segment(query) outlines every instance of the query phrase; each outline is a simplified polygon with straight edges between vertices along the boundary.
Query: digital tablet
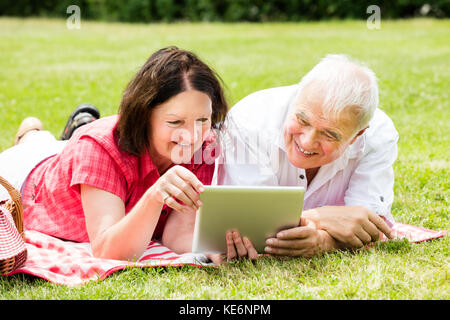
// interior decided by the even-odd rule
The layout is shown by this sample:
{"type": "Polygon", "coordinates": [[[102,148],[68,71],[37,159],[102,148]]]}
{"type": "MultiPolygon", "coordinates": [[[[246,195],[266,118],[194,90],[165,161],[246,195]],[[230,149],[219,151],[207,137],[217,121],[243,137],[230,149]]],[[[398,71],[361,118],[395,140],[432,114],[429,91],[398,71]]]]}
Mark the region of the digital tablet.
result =
{"type": "Polygon", "coordinates": [[[225,234],[229,229],[237,229],[241,235],[249,238],[256,250],[260,253],[264,252],[266,238],[272,237],[280,230],[299,225],[304,196],[304,187],[285,187],[251,186],[247,187],[241,186],[205,186],[205,191],[199,195],[203,204],[197,213],[195,224],[192,251],[196,253],[227,253],[225,234]]]}

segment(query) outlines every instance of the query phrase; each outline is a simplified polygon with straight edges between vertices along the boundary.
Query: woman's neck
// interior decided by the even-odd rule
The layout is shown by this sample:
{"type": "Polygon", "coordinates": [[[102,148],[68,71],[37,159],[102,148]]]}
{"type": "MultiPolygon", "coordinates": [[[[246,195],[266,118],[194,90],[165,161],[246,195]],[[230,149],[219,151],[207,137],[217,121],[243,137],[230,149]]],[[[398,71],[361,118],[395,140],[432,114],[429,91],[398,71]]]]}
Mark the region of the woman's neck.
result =
{"type": "Polygon", "coordinates": [[[158,154],[156,154],[150,150],[150,152],[149,153],[152,160],[152,161],[157,168],[160,175],[160,176],[164,174],[170,167],[172,164],[173,163],[169,160],[163,157],[158,154]]]}

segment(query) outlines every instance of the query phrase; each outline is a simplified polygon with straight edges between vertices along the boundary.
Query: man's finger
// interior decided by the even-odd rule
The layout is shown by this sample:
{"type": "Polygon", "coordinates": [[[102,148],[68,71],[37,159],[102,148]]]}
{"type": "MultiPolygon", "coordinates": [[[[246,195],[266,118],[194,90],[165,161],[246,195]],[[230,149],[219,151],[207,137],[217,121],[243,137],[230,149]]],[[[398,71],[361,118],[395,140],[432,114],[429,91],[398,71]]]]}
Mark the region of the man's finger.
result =
{"type": "Polygon", "coordinates": [[[298,250],[311,247],[311,242],[306,239],[283,240],[281,240],[277,238],[271,238],[266,240],[266,246],[268,246],[274,248],[282,248],[289,249],[298,250]]]}
{"type": "Polygon", "coordinates": [[[370,220],[366,220],[362,225],[363,229],[371,236],[373,242],[374,241],[378,241],[380,235],[380,231],[370,220]]]}
{"type": "Polygon", "coordinates": [[[386,235],[389,239],[393,239],[395,237],[394,236],[391,229],[381,217],[377,214],[371,211],[369,211],[369,220],[375,224],[378,229],[386,235]]]}
{"type": "Polygon", "coordinates": [[[271,254],[271,255],[288,256],[294,257],[295,256],[300,256],[302,252],[301,250],[291,249],[281,248],[277,248],[265,246],[265,252],[271,254]]]}
{"type": "Polygon", "coordinates": [[[371,242],[372,242],[372,238],[362,227],[355,231],[355,234],[358,238],[363,244],[367,244],[371,242]]]}
{"type": "Polygon", "coordinates": [[[278,239],[285,240],[301,239],[309,237],[314,231],[315,230],[309,227],[296,227],[294,228],[288,229],[278,232],[276,236],[278,239]]]}
{"type": "Polygon", "coordinates": [[[353,248],[360,248],[364,246],[363,242],[356,236],[354,236],[347,240],[346,242],[353,248]]]}

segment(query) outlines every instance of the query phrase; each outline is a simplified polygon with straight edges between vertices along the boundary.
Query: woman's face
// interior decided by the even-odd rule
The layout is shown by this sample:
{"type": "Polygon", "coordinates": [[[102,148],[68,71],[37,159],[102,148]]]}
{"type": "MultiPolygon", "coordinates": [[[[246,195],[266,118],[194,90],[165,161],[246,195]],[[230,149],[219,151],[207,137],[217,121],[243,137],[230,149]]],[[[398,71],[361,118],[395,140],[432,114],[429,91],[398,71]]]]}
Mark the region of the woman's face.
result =
{"type": "Polygon", "coordinates": [[[174,96],[164,103],[156,107],[152,112],[150,119],[151,131],[149,135],[150,141],[151,156],[159,163],[171,164],[190,163],[195,152],[200,149],[204,141],[209,135],[211,127],[212,102],[208,95],[202,92],[195,90],[186,90],[174,96]]]}
{"type": "Polygon", "coordinates": [[[355,135],[355,130],[357,126],[356,116],[345,110],[338,117],[334,118],[324,114],[320,97],[316,97],[312,94],[308,95],[305,91],[298,99],[284,125],[284,137],[288,158],[293,165],[299,168],[307,169],[320,167],[335,160],[344,152],[346,148],[356,140],[356,137],[365,131],[362,130],[355,135]]]}

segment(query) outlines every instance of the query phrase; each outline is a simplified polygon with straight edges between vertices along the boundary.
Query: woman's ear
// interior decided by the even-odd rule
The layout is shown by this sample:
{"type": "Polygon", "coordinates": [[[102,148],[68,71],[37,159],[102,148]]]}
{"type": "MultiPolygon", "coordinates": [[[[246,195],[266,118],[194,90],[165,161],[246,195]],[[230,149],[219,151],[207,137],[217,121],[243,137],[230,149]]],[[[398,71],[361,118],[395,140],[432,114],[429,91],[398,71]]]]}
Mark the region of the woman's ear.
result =
{"type": "Polygon", "coordinates": [[[369,126],[368,126],[364,128],[359,131],[355,136],[350,143],[350,145],[354,143],[358,137],[362,135],[365,131],[365,130],[369,128],[369,126]]]}

